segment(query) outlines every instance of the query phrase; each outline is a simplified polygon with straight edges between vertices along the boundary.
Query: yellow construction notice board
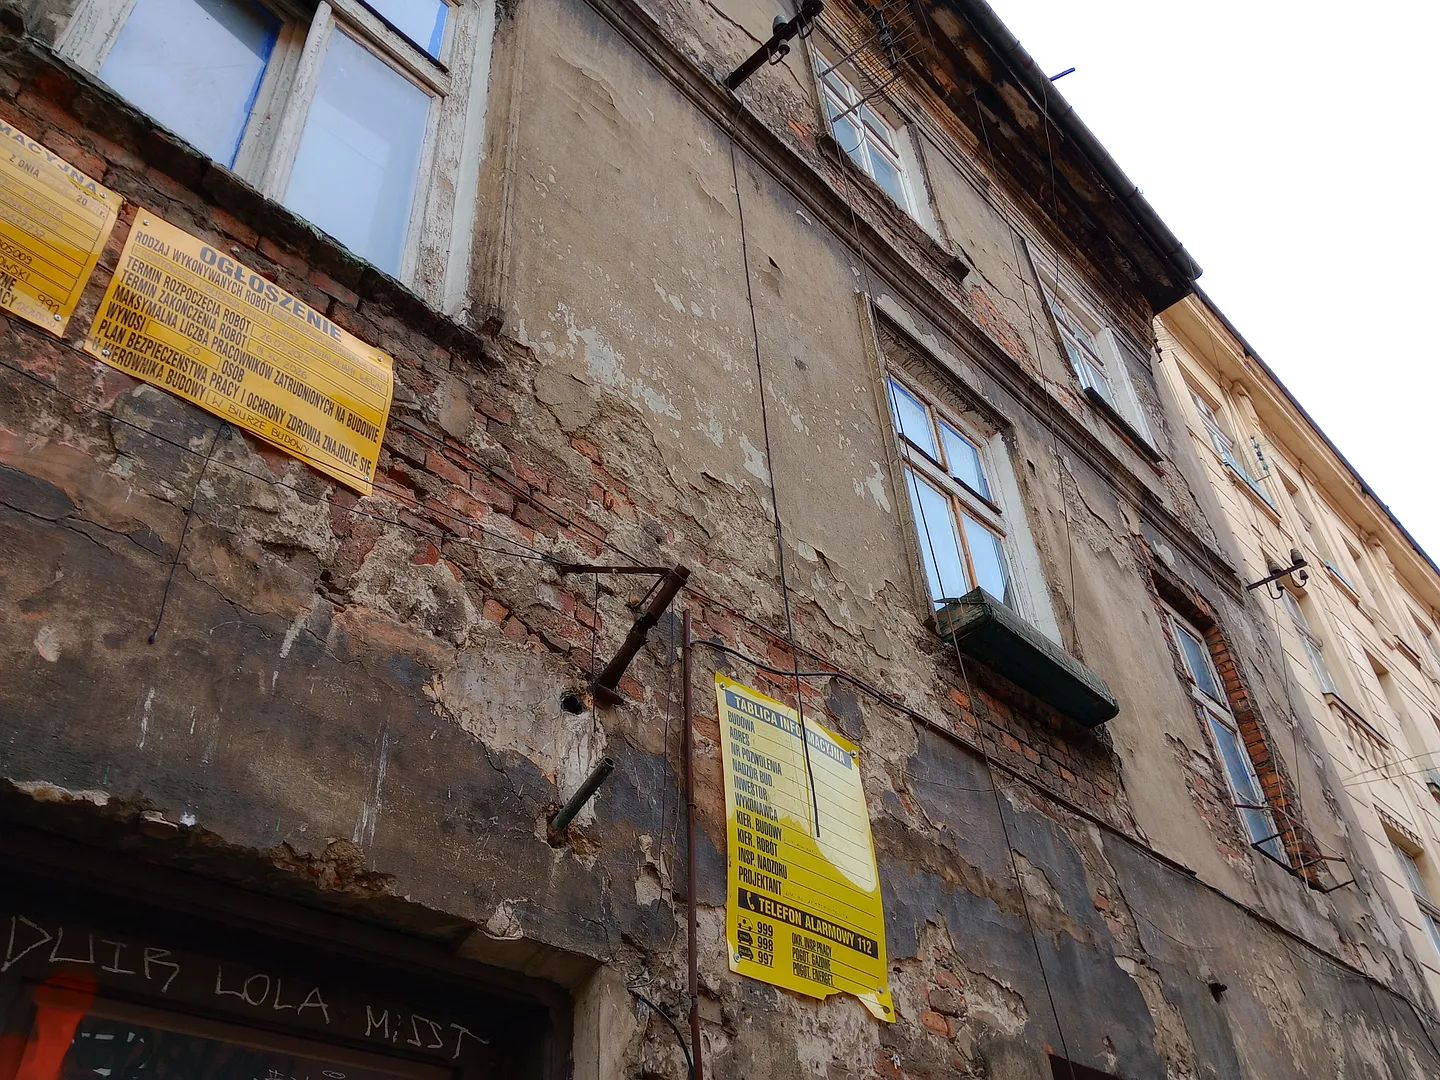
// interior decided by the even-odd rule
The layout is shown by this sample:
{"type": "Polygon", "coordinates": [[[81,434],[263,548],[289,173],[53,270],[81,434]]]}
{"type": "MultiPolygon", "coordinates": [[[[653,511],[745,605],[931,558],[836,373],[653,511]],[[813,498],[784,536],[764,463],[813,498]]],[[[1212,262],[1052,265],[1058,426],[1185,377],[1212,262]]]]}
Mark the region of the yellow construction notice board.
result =
{"type": "Polygon", "coordinates": [[[883,906],[856,746],[807,719],[802,727],[796,711],[723,675],[715,676],[728,823],[727,932],[731,971],[820,999],[837,992],[854,994],[878,1019],[893,1021],[895,1012],[888,988],[883,906]]]}
{"type": "Polygon", "coordinates": [[[108,364],[166,389],[238,425],[366,495],[370,494],[393,391],[393,359],[362,342],[298,299],[205,242],[143,210],[137,216],[85,344],[86,351],[108,364]]]}
{"type": "Polygon", "coordinates": [[[0,153],[0,307],[56,334],[62,335],[111,233],[122,199],[7,123],[0,121],[0,134],[4,139],[4,151],[0,153]]]}

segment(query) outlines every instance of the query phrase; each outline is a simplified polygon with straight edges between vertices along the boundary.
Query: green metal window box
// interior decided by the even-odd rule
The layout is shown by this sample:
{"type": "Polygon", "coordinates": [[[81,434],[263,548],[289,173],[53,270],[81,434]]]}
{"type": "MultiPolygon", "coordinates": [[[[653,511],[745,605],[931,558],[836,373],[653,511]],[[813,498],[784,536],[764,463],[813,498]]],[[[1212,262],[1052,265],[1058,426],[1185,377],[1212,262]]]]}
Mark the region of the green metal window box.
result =
{"type": "Polygon", "coordinates": [[[956,645],[964,653],[987,663],[1003,676],[1082,726],[1095,727],[1118,715],[1119,704],[1103,679],[1041,634],[1000,601],[979,587],[957,600],[950,600],[935,613],[940,636],[956,645]]]}

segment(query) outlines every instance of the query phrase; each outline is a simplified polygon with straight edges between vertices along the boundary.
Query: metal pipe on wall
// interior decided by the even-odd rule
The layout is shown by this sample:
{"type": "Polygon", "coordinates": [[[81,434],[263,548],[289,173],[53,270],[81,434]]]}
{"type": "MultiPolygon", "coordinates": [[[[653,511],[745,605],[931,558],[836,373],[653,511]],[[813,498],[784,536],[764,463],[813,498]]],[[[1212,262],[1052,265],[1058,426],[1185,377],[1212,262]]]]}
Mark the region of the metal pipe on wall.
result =
{"type": "Polygon", "coordinates": [[[691,613],[687,608],[682,614],[682,703],[684,735],[687,857],[686,891],[687,895],[688,970],[688,990],[690,1004],[691,1055],[695,1080],[704,1080],[703,1051],[701,1041],[701,1023],[698,998],[698,950],[695,821],[694,746],[692,688],[692,656],[691,613]]]}

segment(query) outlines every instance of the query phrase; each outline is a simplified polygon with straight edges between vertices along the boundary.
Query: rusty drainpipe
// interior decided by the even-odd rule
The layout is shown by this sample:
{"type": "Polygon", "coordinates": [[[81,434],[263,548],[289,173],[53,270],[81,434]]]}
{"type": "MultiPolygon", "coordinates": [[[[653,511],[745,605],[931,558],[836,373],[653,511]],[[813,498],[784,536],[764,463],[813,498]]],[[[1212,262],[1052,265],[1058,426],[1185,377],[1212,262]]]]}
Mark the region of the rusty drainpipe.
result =
{"type": "Polygon", "coordinates": [[[691,614],[687,608],[682,615],[682,701],[684,732],[687,857],[688,992],[690,1000],[690,1022],[693,1077],[697,1080],[704,1080],[703,1052],[701,1042],[701,1023],[698,998],[697,903],[696,874],[694,753],[691,663],[692,659],[691,614]]]}

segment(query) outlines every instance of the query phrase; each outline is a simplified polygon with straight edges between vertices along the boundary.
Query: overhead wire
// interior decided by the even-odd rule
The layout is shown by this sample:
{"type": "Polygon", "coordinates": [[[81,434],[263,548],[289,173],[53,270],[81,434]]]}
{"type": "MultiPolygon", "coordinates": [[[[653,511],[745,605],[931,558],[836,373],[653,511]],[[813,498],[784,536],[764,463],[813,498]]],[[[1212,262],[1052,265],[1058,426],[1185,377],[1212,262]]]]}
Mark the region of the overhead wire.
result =
{"type": "MultiPolygon", "coordinates": [[[[975,744],[985,765],[1013,875],[1037,960],[1037,965],[1072,1080],[1075,1074],[1058,1009],[1040,948],[1038,931],[1033,918],[1006,821],[995,772],[989,753],[985,748],[984,722],[977,718],[977,736],[975,744]]],[[[851,240],[865,283],[867,302],[873,304],[874,288],[868,260],[860,245],[858,219],[854,189],[848,174],[842,171],[844,179],[844,195],[851,217],[851,240]]],[[[914,499],[937,576],[940,565],[935,555],[934,540],[927,522],[923,502],[918,496],[917,485],[914,499]]],[[[892,411],[892,425],[898,415],[887,357],[878,349],[878,359],[892,411]]],[[[974,703],[973,693],[957,641],[951,638],[969,700],[974,703]]],[[[910,484],[917,484],[911,463],[902,459],[902,471],[910,484]]],[[[911,450],[904,436],[897,438],[903,458],[909,458],[911,450]]]]}
{"type": "Polygon", "coordinates": [[[763,366],[755,301],[753,292],[741,187],[739,179],[735,140],[729,139],[730,156],[737,208],[746,292],[751,321],[764,446],[776,543],[777,566],[790,653],[795,667],[796,706],[801,738],[804,766],[811,797],[807,812],[811,817],[813,835],[818,838],[821,834],[819,806],[805,721],[803,691],[799,677],[799,657],[794,648],[795,630],[789,591],[782,520],[770,432],[763,366]]]}

